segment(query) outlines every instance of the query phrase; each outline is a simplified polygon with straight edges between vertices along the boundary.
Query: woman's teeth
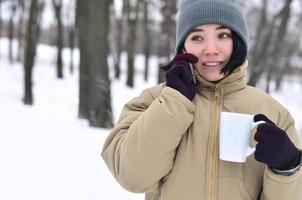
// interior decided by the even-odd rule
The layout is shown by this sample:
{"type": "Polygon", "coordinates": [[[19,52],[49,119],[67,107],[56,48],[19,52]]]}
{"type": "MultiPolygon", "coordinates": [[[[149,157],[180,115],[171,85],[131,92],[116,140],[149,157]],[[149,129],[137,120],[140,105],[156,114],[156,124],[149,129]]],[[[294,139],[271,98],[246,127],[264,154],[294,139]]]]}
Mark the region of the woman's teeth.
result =
{"type": "Polygon", "coordinates": [[[221,62],[205,62],[204,65],[209,67],[213,67],[217,66],[221,64],[221,62]]]}

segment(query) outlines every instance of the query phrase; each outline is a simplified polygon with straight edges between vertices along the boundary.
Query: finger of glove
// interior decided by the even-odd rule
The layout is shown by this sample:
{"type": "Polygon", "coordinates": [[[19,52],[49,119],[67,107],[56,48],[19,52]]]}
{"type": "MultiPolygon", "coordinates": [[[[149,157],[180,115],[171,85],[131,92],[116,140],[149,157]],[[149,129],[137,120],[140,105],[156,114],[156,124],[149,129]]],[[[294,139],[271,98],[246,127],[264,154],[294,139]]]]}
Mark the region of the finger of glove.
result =
{"type": "Polygon", "coordinates": [[[274,125],[265,123],[267,124],[260,124],[254,137],[257,142],[258,140],[259,143],[266,144],[272,146],[277,146],[284,147],[285,144],[292,144],[292,143],[287,134],[281,129],[274,125]]]}
{"type": "Polygon", "coordinates": [[[258,114],[254,116],[254,122],[263,121],[268,122],[266,123],[275,124],[263,114],[258,114]]]}
{"type": "Polygon", "coordinates": [[[276,136],[280,135],[280,137],[284,137],[286,135],[283,130],[276,126],[277,125],[267,123],[263,123],[263,124],[258,125],[257,130],[257,132],[261,132],[266,134],[270,134],[271,136],[269,137],[278,137],[276,136]],[[283,135],[284,133],[285,135],[283,135]]]}
{"type": "Polygon", "coordinates": [[[189,68],[185,65],[189,65],[183,61],[181,62],[180,62],[166,73],[166,77],[167,79],[178,78],[182,80],[185,84],[190,84],[191,82],[191,74],[189,68]]]}
{"type": "Polygon", "coordinates": [[[263,144],[259,143],[258,143],[255,148],[254,156],[257,161],[264,163],[266,163],[265,154],[265,146],[263,144]]]}
{"type": "Polygon", "coordinates": [[[264,156],[260,153],[255,151],[254,156],[255,160],[257,160],[259,162],[267,164],[266,162],[267,162],[265,158],[265,156],[264,156]]]}
{"type": "Polygon", "coordinates": [[[258,142],[258,143],[262,143],[263,144],[267,143],[267,140],[268,142],[270,138],[269,134],[259,131],[257,131],[254,136],[254,140],[258,142]]]}
{"type": "Polygon", "coordinates": [[[261,143],[257,143],[256,147],[255,148],[255,153],[259,153],[257,154],[262,155],[264,151],[265,147],[265,145],[261,143]]]}
{"type": "Polygon", "coordinates": [[[176,55],[177,56],[173,59],[172,63],[175,63],[182,60],[190,63],[194,63],[198,62],[198,58],[192,54],[188,53],[182,53],[184,54],[180,54],[176,55]]]}

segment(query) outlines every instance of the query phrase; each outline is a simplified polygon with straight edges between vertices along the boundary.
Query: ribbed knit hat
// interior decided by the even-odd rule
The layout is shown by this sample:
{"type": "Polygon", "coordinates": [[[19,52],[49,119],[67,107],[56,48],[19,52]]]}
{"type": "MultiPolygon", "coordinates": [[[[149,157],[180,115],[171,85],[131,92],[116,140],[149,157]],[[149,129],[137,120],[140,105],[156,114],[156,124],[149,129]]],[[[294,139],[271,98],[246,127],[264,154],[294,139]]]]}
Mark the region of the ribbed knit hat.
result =
{"type": "Polygon", "coordinates": [[[235,0],[179,0],[178,9],[178,14],[176,36],[176,52],[179,52],[185,39],[190,32],[193,28],[200,25],[205,24],[213,23],[218,24],[225,26],[235,32],[242,40],[247,50],[248,48],[248,42],[249,38],[248,34],[248,30],[245,17],[242,9],[239,5],[235,3],[235,0]]]}

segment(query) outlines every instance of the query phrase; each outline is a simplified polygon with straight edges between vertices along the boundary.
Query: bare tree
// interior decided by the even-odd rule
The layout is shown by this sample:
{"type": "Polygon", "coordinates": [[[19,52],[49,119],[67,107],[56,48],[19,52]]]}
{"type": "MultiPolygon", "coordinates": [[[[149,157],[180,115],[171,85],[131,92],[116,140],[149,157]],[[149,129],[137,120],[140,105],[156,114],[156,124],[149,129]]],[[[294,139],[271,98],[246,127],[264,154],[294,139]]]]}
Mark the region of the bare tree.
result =
{"type": "Polygon", "coordinates": [[[70,56],[70,66],[69,64],[70,73],[73,74],[74,70],[74,56],[75,40],[75,34],[76,32],[74,27],[72,25],[71,28],[70,26],[68,30],[69,40],[70,56]]]}
{"type": "Polygon", "coordinates": [[[110,1],[98,0],[89,0],[89,8],[90,12],[89,19],[91,23],[88,30],[88,35],[91,39],[92,42],[90,44],[88,50],[90,57],[90,74],[89,101],[89,122],[91,126],[106,128],[113,128],[111,101],[109,74],[109,70],[107,60],[108,51],[109,47],[108,43],[109,15],[110,1]]]}
{"type": "MultiPolygon", "coordinates": [[[[2,9],[2,1],[0,1],[0,39],[2,36],[2,11],[1,13],[2,9]]],[[[2,53],[1,55],[1,48],[2,50],[1,46],[1,42],[0,45],[0,59],[1,57],[2,53]]]]}
{"type": "Polygon", "coordinates": [[[260,17],[258,21],[258,25],[256,31],[256,38],[254,46],[252,49],[251,54],[251,58],[252,64],[251,62],[250,72],[249,85],[255,86],[264,70],[264,66],[259,65],[263,63],[263,59],[267,52],[272,38],[270,37],[273,31],[275,21],[278,15],[274,16],[274,18],[270,24],[270,26],[267,18],[268,12],[268,0],[263,0],[262,3],[262,8],[260,17]]]}
{"type": "Polygon", "coordinates": [[[25,56],[24,65],[25,79],[24,77],[25,85],[24,83],[25,89],[25,93],[23,99],[24,104],[31,105],[33,104],[32,81],[32,71],[33,69],[36,52],[36,46],[38,41],[38,37],[40,29],[40,19],[42,11],[44,4],[44,2],[39,2],[39,0],[31,0],[31,2],[29,14],[29,20],[27,26],[26,39],[25,56]]]}
{"type": "Polygon", "coordinates": [[[132,2],[128,0],[124,1],[127,3],[126,5],[128,13],[127,20],[128,18],[128,26],[127,45],[127,86],[132,87],[134,86],[134,63],[135,55],[136,35],[137,22],[138,18],[139,5],[139,1],[137,0],[133,2],[132,2]]]}
{"type": "Polygon", "coordinates": [[[13,47],[14,31],[14,20],[16,16],[16,8],[17,10],[16,2],[14,1],[9,2],[11,3],[10,8],[10,13],[11,17],[10,15],[9,28],[9,50],[8,48],[9,52],[8,54],[9,56],[9,61],[12,62],[13,62],[14,58],[13,57],[13,47]]]}
{"type": "MultiPolygon", "coordinates": [[[[288,39],[287,43],[282,51],[282,55],[287,55],[286,57],[282,57],[280,64],[280,66],[276,71],[274,74],[275,74],[275,80],[276,86],[275,90],[277,91],[280,90],[284,76],[287,74],[288,70],[291,65],[291,57],[299,47],[298,48],[299,43],[295,42],[298,40],[293,41],[292,39],[288,39]]],[[[270,89],[268,84],[268,91],[268,93],[270,89]]],[[[296,37],[295,37],[296,39],[298,38],[296,37]]],[[[266,83],[269,84],[269,82],[266,83]]],[[[271,82],[270,79],[269,81],[271,82]]]]}
{"type": "Polygon", "coordinates": [[[293,0],[287,0],[284,5],[284,7],[280,15],[280,24],[277,30],[276,41],[275,39],[274,47],[271,54],[268,67],[266,92],[269,93],[270,91],[270,85],[274,71],[278,70],[279,69],[274,66],[279,66],[275,64],[281,60],[279,60],[281,53],[280,49],[278,49],[279,46],[283,46],[285,38],[288,28],[288,24],[290,17],[290,8],[292,1],[293,0]]]}
{"type": "Polygon", "coordinates": [[[77,25],[80,53],[80,64],[79,69],[80,67],[79,82],[79,113],[78,111],[79,118],[87,118],[88,120],[88,109],[89,89],[89,64],[88,47],[90,38],[87,37],[86,30],[88,30],[89,24],[90,22],[88,16],[88,11],[89,13],[88,6],[86,0],[77,0],[76,11],[76,25],[77,25]]]}
{"type": "Polygon", "coordinates": [[[127,14],[125,8],[125,0],[123,0],[123,5],[122,12],[120,18],[118,15],[117,10],[114,5],[112,5],[112,9],[111,20],[115,27],[113,27],[116,31],[110,34],[114,39],[115,42],[111,45],[111,53],[113,58],[114,66],[114,75],[117,80],[118,78],[119,80],[121,71],[120,66],[121,54],[124,47],[123,48],[124,29],[125,31],[124,27],[127,20],[127,14]]]}
{"type": "Polygon", "coordinates": [[[24,26],[25,8],[25,1],[23,0],[18,0],[18,7],[19,15],[17,32],[18,42],[17,57],[17,61],[20,62],[23,60],[23,54],[24,52],[22,51],[24,43],[24,26]]]}
{"type": "Polygon", "coordinates": [[[149,15],[149,8],[148,10],[149,4],[149,0],[144,0],[143,3],[143,9],[142,9],[144,14],[143,17],[143,26],[144,46],[144,50],[143,48],[145,59],[144,81],[148,81],[149,73],[149,65],[150,49],[150,37],[151,39],[150,32],[149,15]]]}
{"type": "MultiPolygon", "coordinates": [[[[176,32],[175,28],[175,24],[176,6],[176,0],[164,0],[166,1],[162,1],[163,6],[162,9],[163,20],[161,28],[162,33],[161,35],[159,49],[160,56],[159,65],[160,68],[164,65],[166,65],[171,59],[171,55],[174,50],[175,42],[175,32],[176,32]]],[[[163,71],[160,69],[158,74],[158,82],[160,83],[164,81],[165,80],[163,71]]]]}
{"type": "Polygon", "coordinates": [[[67,11],[66,16],[69,21],[69,25],[67,31],[68,29],[68,44],[70,51],[70,55],[69,70],[72,75],[74,71],[74,62],[75,56],[74,52],[75,46],[76,33],[75,22],[75,2],[69,2],[69,3],[67,6],[67,11]]]}
{"type": "Polygon", "coordinates": [[[280,49],[282,50],[282,56],[278,56],[282,58],[280,67],[277,72],[275,80],[276,84],[276,88],[274,88],[278,91],[281,87],[283,79],[287,72],[287,70],[291,64],[291,57],[296,55],[297,56],[302,56],[300,55],[299,55],[300,47],[300,43],[302,32],[302,12],[298,17],[296,23],[294,23],[294,28],[292,28],[292,30],[287,31],[287,33],[284,44],[284,48],[280,49]]]}
{"type": "Polygon", "coordinates": [[[251,57],[250,76],[248,84],[254,86],[255,86],[264,72],[270,71],[269,69],[270,63],[274,61],[274,65],[279,64],[272,59],[272,55],[277,56],[279,53],[274,50],[278,48],[279,44],[283,42],[284,36],[286,32],[282,31],[278,33],[282,28],[286,28],[287,24],[283,25],[286,20],[282,20],[282,16],[284,17],[288,11],[289,7],[287,7],[291,4],[292,0],[286,0],[281,10],[275,14],[269,20],[268,5],[267,7],[268,1],[264,0],[260,17],[258,21],[258,25],[257,30],[255,44],[252,49],[251,57]],[[276,40],[281,38],[281,41],[276,40]]]}
{"type": "Polygon", "coordinates": [[[62,59],[63,41],[63,32],[62,17],[61,19],[62,13],[62,0],[52,0],[53,5],[57,22],[57,60],[56,64],[57,68],[57,78],[63,78],[63,63],[62,59]]]}
{"type": "Polygon", "coordinates": [[[110,128],[113,126],[112,117],[111,102],[110,91],[109,72],[107,60],[108,50],[108,40],[107,40],[109,25],[109,13],[110,1],[96,0],[92,0],[88,1],[84,0],[78,0],[77,9],[77,18],[79,26],[80,42],[86,43],[79,46],[84,58],[88,68],[84,70],[85,76],[89,79],[85,80],[85,88],[80,86],[80,89],[87,89],[88,93],[88,99],[85,99],[85,107],[87,116],[90,126],[106,128],[110,128]]]}

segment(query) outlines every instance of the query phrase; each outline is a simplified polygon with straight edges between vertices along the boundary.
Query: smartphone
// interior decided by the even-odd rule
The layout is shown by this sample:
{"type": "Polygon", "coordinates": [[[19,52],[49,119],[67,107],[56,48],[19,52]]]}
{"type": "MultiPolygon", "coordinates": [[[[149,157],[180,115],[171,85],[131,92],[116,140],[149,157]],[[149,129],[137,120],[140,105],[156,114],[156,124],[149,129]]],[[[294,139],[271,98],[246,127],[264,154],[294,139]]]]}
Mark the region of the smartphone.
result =
{"type": "Polygon", "coordinates": [[[192,80],[194,84],[197,84],[197,80],[194,72],[194,68],[192,63],[189,63],[190,69],[192,76],[192,80]]]}
{"type": "MultiPolygon", "coordinates": [[[[197,81],[194,70],[194,67],[192,63],[188,63],[189,65],[192,77],[192,80],[195,85],[197,84],[197,81]]],[[[185,49],[182,50],[184,51],[182,52],[187,53],[185,49]]]]}

